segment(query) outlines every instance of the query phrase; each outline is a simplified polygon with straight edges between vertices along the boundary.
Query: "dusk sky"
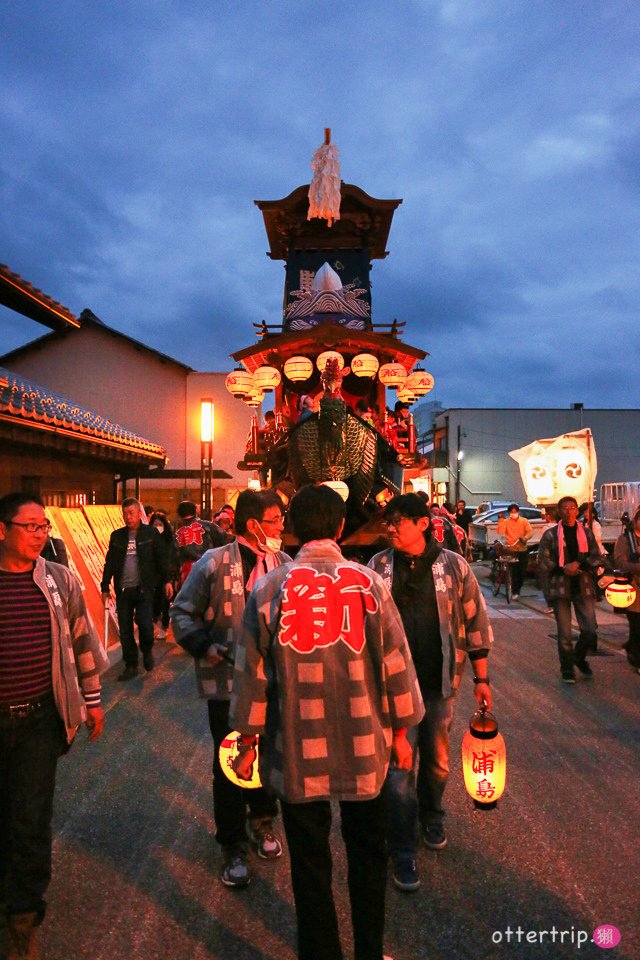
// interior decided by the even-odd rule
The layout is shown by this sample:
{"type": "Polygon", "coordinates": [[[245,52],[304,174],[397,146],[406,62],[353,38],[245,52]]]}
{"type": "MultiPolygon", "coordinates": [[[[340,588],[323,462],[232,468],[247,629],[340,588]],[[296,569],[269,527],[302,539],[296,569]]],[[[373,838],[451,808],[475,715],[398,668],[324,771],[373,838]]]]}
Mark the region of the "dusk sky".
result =
{"type": "MultiPolygon", "coordinates": [[[[406,342],[431,352],[426,365],[437,381],[431,397],[448,406],[534,406],[638,407],[640,115],[640,6],[620,0],[357,0],[353,3],[176,0],[15,2],[6,4],[0,41],[0,261],[78,315],[86,306],[106,323],[202,371],[231,369],[229,354],[254,343],[253,321],[280,322],[284,275],[282,263],[269,260],[262,216],[252,200],[281,198],[311,178],[310,159],[329,126],[342,157],[342,178],[378,198],[404,198],[394,217],[386,260],[373,262],[373,321],[404,320],[406,342]]],[[[0,354],[45,333],[46,329],[0,307],[0,354]]]]}

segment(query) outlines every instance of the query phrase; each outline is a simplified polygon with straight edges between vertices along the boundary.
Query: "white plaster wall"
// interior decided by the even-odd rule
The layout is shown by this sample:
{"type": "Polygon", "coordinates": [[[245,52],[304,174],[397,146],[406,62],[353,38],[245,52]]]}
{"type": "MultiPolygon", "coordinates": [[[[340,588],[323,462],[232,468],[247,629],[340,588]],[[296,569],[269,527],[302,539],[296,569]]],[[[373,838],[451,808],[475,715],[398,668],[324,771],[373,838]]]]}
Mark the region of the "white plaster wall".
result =
{"type": "Polygon", "coordinates": [[[169,363],[113,334],[93,327],[85,327],[62,338],[52,338],[28,349],[11,363],[11,368],[57,393],[62,394],[147,439],[164,446],[170,457],[168,467],[184,468],[184,430],[186,370],[169,363]]]}

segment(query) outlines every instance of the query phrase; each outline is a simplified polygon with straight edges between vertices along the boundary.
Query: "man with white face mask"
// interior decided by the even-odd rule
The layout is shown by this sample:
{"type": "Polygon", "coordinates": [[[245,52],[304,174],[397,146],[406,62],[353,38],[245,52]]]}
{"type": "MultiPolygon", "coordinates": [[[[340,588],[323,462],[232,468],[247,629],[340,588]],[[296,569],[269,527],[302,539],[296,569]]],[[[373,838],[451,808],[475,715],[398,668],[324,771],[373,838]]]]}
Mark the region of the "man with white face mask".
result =
{"type": "Polygon", "coordinates": [[[246,600],[255,583],[268,572],[291,558],[280,550],[284,518],[281,500],[275,492],[245,490],[239,496],[235,507],[236,538],[233,542],[207,551],[192,568],[170,611],[174,635],[178,643],[195,658],[196,677],[200,696],[207,699],[209,719],[214,746],[213,769],[213,806],[216,825],[216,839],[222,849],[221,879],[226,886],[245,887],[251,881],[247,853],[247,831],[260,859],[273,860],[282,854],[282,844],[273,831],[273,819],[277,814],[277,802],[262,789],[243,790],[227,779],[219,763],[219,746],[231,730],[228,719],[234,654],[246,600]],[[245,816],[249,806],[249,823],[245,816]]]}
{"type": "Polygon", "coordinates": [[[528,554],[527,543],[533,534],[532,526],[526,518],[520,516],[518,504],[512,503],[508,509],[508,519],[502,512],[499,516],[497,531],[499,535],[504,535],[507,547],[515,556],[517,561],[512,570],[513,599],[518,600],[526,573],[528,562],[528,554]]]}

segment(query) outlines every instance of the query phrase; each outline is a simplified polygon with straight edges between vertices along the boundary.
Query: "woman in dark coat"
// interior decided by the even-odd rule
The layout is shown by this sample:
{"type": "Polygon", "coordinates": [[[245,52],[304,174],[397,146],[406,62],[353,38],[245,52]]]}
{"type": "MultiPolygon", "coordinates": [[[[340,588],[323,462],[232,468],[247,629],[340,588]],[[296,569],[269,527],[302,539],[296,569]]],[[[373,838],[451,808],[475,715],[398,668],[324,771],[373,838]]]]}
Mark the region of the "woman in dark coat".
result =
{"type": "MultiPolygon", "coordinates": [[[[170,571],[175,590],[178,568],[178,560],[173,528],[166,514],[159,510],[153,512],[149,519],[149,523],[157,529],[162,538],[168,558],[170,571]]],[[[157,629],[156,638],[161,640],[166,638],[166,634],[169,624],[169,612],[170,602],[164,591],[164,584],[160,583],[156,586],[154,598],[154,623],[160,622],[157,629]]]]}

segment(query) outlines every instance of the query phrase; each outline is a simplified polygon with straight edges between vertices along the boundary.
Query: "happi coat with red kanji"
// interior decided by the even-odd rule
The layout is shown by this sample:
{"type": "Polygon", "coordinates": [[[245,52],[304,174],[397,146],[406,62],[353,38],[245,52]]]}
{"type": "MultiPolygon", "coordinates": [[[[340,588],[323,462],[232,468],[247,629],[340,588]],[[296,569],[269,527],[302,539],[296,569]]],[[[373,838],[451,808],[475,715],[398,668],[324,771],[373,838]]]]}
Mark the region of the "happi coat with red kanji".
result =
{"type": "MultiPolygon", "coordinates": [[[[451,696],[458,688],[468,655],[483,651],[488,653],[493,641],[493,633],[489,620],[485,602],[475,575],[466,560],[452,551],[443,548],[432,565],[437,604],[443,657],[443,665],[441,693],[443,697],[451,696]]],[[[370,560],[370,567],[380,574],[390,590],[393,580],[394,549],[388,549],[377,554],[370,560]]]]}
{"type": "MultiPolygon", "coordinates": [[[[232,543],[207,551],[193,567],[186,581],[175,598],[170,610],[171,622],[175,638],[182,647],[195,658],[195,670],[199,697],[217,700],[229,700],[230,696],[236,639],[239,633],[247,595],[244,581],[242,560],[238,543],[235,539],[232,543]],[[225,649],[228,658],[213,667],[206,657],[206,652],[213,643],[225,649]]],[[[272,564],[281,564],[291,559],[288,554],[280,551],[271,557],[272,564]]]]}
{"type": "Polygon", "coordinates": [[[260,774],[264,787],[291,803],[319,800],[355,800],[371,798],[379,794],[388,769],[393,730],[415,725],[423,718],[424,708],[401,618],[387,587],[377,574],[361,565],[345,560],[334,540],[319,540],[304,544],[292,563],[287,563],[263,577],[248,598],[237,648],[230,712],[231,724],[243,734],[260,734],[260,774]]]}

